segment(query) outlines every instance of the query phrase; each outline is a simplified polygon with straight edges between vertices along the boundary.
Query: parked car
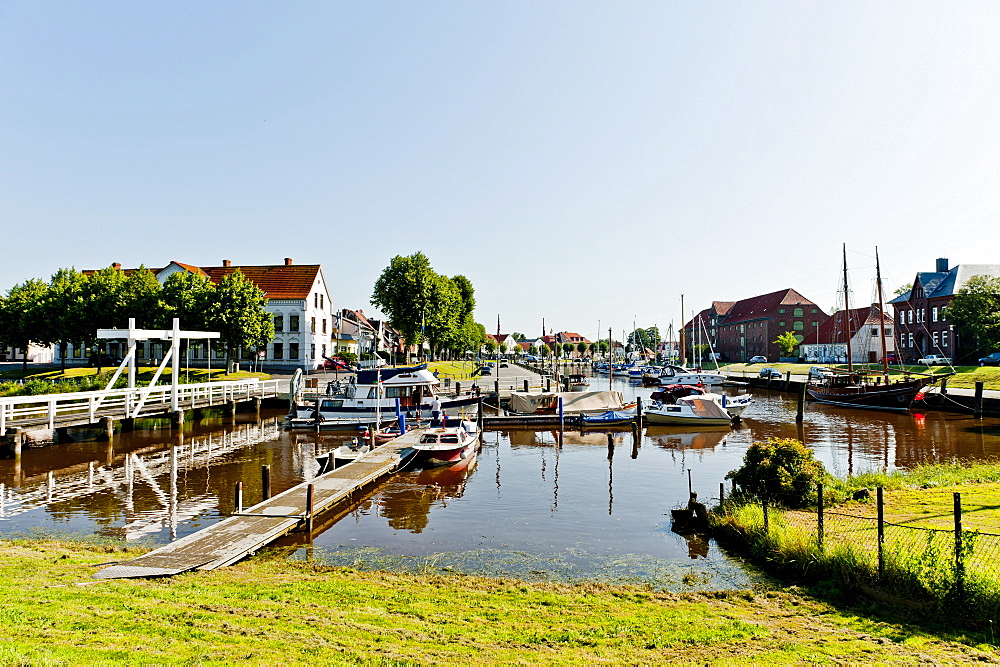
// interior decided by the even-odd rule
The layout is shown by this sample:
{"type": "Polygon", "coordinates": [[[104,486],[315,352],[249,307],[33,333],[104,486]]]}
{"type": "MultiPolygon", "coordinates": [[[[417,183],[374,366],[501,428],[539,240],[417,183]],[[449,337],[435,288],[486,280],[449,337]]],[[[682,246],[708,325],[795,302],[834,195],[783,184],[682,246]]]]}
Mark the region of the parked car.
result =
{"type": "Polygon", "coordinates": [[[95,353],[90,355],[88,362],[88,367],[107,366],[117,366],[121,364],[123,360],[121,357],[112,356],[107,354],[99,354],[95,353]]]}
{"type": "Polygon", "coordinates": [[[481,367],[477,373],[482,376],[488,375],[492,375],[493,371],[491,366],[487,365],[481,367]]]}
{"type": "Polygon", "coordinates": [[[501,361],[499,365],[499,368],[509,368],[509,365],[507,361],[501,361]]]}
{"type": "Polygon", "coordinates": [[[985,357],[979,359],[978,362],[980,366],[985,366],[989,365],[996,366],[1000,366],[1000,352],[995,352],[989,354],[985,357]]]}
{"type": "Polygon", "coordinates": [[[832,371],[828,368],[819,366],[814,366],[809,369],[808,375],[809,379],[823,379],[832,375],[833,375],[832,371]]]}
{"type": "Polygon", "coordinates": [[[767,358],[764,356],[753,356],[749,361],[749,363],[767,363],[767,358]]]}
{"type": "MultiPolygon", "coordinates": [[[[900,364],[900,355],[895,351],[891,351],[886,354],[886,356],[884,360],[886,364],[900,364]]],[[[878,363],[882,363],[883,361],[881,358],[878,363]]]]}
{"type": "Polygon", "coordinates": [[[932,366],[935,365],[951,365],[951,359],[941,355],[931,354],[923,357],[917,360],[918,365],[932,366]]]}
{"type": "Polygon", "coordinates": [[[780,379],[784,376],[776,369],[772,367],[765,367],[760,370],[758,376],[760,378],[765,378],[780,379]]]}

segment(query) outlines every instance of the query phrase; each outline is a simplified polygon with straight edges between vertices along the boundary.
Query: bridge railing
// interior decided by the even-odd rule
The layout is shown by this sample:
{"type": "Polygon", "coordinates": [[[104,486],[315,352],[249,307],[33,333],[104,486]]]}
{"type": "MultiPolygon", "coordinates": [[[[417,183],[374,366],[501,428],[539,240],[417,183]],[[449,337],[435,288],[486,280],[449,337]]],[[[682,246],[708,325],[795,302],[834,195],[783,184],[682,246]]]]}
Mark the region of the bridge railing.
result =
{"type": "MultiPolygon", "coordinates": [[[[170,405],[174,387],[170,385],[101,391],[90,391],[0,398],[0,436],[5,435],[9,428],[25,425],[55,428],[60,422],[73,418],[96,422],[103,417],[118,419],[132,418],[163,411],[164,404],[170,405]]],[[[246,401],[255,398],[272,398],[279,394],[279,380],[262,380],[255,378],[248,379],[178,385],[178,408],[183,409],[209,405],[219,405],[234,401],[246,401]]]]}

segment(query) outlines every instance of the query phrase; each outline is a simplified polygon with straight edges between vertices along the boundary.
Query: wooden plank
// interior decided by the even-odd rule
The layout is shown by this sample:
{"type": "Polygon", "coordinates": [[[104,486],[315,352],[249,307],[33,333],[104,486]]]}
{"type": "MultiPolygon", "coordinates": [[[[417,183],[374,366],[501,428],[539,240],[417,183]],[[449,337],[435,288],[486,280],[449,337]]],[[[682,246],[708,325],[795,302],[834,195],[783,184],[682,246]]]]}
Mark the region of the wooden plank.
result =
{"type": "Polygon", "coordinates": [[[312,483],[314,490],[314,513],[319,513],[333,506],[373,481],[395,470],[403,462],[422,432],[416,429],[359,457],[355,462],[301,484],[245,510],[242,514],[230,517],[133,560],[113,565],[94,574],[94,578],[101,579],[155,576],[166,576],[194,569],[210,570],[231,564],[257,551],[298,526],[306,510],[307,486],[312,483]]]}

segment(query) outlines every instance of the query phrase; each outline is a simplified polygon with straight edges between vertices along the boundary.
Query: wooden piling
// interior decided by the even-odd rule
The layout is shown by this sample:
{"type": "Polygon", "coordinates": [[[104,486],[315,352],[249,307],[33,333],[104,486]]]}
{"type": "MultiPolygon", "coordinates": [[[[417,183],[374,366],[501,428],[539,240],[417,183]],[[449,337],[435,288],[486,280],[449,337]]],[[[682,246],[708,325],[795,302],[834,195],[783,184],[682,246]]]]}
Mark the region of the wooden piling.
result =
{"type": "Polygon", "coordinates": [[[25,435],[22,429],[18,427],[11,427],[9,430],[12,441],[13,454],[15,458],[20,458],[22,453],[22,449],[25,437],[25,435]]]}
{"type": "Polygon", "coordinates": [[[797,404],[796,423],[802,423],[804,419],[804,407],[806,396],[806,384],[802,384],[799,388],[797,404]]]}
{"type": "Polygon", "coordinates": [[[981,420],[983,411],[983,396],[984,384],[981,380],[975,383],[974,408],[974,417],[981,420]]]}
{"type": "Polygon", "coordinates": [[[172,428],[176,428],[179,429],[183,427],[185,420],[185,412],[182,410],[178,410],[171,413],[171,422],[172,428]]]}
{"type": "Polygon", "coordinates": [[[307,486],[306,507],[306,531],[311,533],[313,529],[314,501],[314,484],[310,484],[307,486]]]}
{"type": "Polygon", "coordinates": [[[461,395],[461,391],[462,387],[461,383],[457,382],[456,382],[454,386],[455,386],[455,393],[456,397],[461,395]]]}
{"type": "Polygon", "coordinates": [[[262,465],[261,470],[262,501],[271,498],[271,488],[270,469],[269,465],[262,465]]]}
{"type": "Polygon", "coordinates": [[[529,390],[529,382],[526,378],[523,382],[523,390],[526,394],[529,390]]]}
{"type": "Polygon", "coordinates": [[[786,374],[784,387],[784,391],[788,391],[790,385],[791,371],[787,371],[786,374]]]}
{"type": "Polygon", "coordinates": [[[482,434],[483,422],[483,414],[484,404],[483,397],[479,396],[477,400],[477,418],[478,432],[482,434]]]}
{"type": "Polygon", "coordinates": [[[551,392],[551,379],[550,377],[546,377],[546,392],[551,392]]]}
{"type": "Polygon", "coordinates": [[[243,509],[243,485],[242,481],[238,481],[235,483],[234,496],[234,501],[235,513],[242,513],[243,509]]]}
{"type": "Polygon", "coordinates": [[[114,433],[114,419],[110,417],[104,417],[100,419],[101,427],[103,431],[103,435],[104,439],[113,439],[114,433]]]}

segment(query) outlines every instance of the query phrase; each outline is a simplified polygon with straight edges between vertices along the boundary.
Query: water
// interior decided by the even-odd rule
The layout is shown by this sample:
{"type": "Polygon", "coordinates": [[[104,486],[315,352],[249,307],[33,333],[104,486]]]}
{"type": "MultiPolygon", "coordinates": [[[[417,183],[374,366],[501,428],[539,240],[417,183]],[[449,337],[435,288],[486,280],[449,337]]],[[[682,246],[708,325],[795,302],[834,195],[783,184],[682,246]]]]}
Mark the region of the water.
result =
{"type": "MultiPolygon", "coordinates": [[[[593,579],[611,582],[640,582],[668,590],[740,588],[753,584],[755,575],[708,540],[671,533],[669,510],[686,503],[689,483],[700,499],[711,505],[727,472],[739,466],[750,443],[770,436],[802,438],[834,475],[903,468],[917,464],[958,459],[993,460],[1000,458],[1000,421],[940,413],[918,415],[866,412],[809,404],[804,424],[796,425],[794,397],[755,390],[756,401],[745,413],[743,428],[692,431],[687,427],[648,427],[636,443],[627,429],[608,433],[567,431],[560,449],[557,432],[487,431],[476,463],[464,472],[439,470],[404,472],[366,489],[350,504],[319,518],[313,539],[295,533],[278,542],[296,555],[338,564],[419,571],[454,571],[545,580],[593,579]]],[[[227,424],[220,419],[200,422],[179,433],[166,430],[165,423],[145,422],[143,430],[117,435],[113,443],[86,441],[26,450],[20,461],[0,460],[3,502],[0,506],[0,533],[6,536],[33,535],[97,536],[154,545],[194,532],[234,510],[234,484],[242,479],[246,506],[261,499],[260,465],[270,465],[274,493],[312,477],[316,471],[314,456],[340,444],[352,434],[281,431],[281,413],[265,411],[262,420],[227,424]]],[[[648,396],[649,391],[617,380],[616,385],[628,395],[648,396]]]]}

